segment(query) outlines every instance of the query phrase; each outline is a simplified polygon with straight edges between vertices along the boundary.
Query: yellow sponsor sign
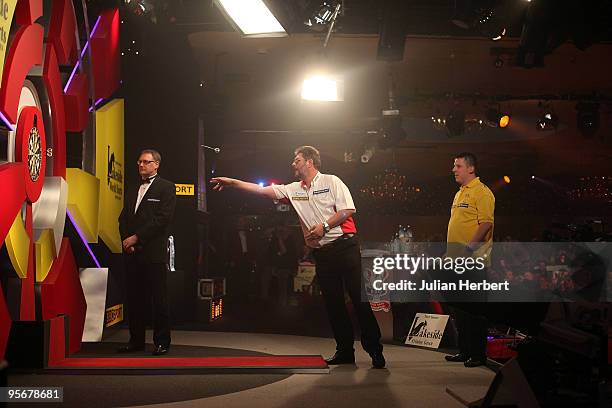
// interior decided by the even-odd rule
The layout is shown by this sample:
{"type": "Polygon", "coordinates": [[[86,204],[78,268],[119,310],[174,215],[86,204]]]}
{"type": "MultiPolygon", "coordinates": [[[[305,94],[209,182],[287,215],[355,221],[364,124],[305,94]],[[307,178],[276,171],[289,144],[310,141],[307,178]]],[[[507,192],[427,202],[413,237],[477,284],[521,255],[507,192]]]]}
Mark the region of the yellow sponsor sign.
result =
{"type": "Polygon", "coordinates": [[[97,243],[99,231],[100,192],[102,187],[99,178],[96,177],[78,168],[66,168],[66,180],[68,184],[68,194],[67,207],[86,239],[90,243],[97,243]]]}
{"type": "Polygon", "coordinates": [[[195,189],[194,184],[175,184],[176,188],[176,195],[190,196],[194,196],[195,194],[195,189]]]}
{"type": "Polygon", "coordinates": [[[122,249],[118,226],[118,218],[123,207],[125,163],[124,158],[124,99],[115,99],[96,111],[96,176],[100,181],[99,204],[99,236],[113,253],[120,253],[122,249]]]}
{"type": "Polygon", "coordinates": [[[119,304],[106,309],[105,318],[105,327],[109,327],[122,321],[123,321],[123,304],[119,304]]]}
{"type": "Polygon", "coordinates": [[[17,2],[17,0],[0,0],[0,83],[3,75],[4,64],[6,53],[9,46],[8,42],[9,38],[11,24],[13,19],[13,17],[17,2]]]}

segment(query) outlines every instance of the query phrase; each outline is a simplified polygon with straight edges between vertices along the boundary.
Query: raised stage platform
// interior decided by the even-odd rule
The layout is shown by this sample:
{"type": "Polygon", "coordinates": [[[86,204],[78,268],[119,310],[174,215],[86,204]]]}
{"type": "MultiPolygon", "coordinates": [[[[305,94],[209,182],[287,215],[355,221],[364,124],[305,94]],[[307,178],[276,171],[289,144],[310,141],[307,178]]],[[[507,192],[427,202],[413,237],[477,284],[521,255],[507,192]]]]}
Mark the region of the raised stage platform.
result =
{"type": "MultiPolygon", "coordinates": [[[[203,371],[155,369],[148,370],[146,375],[133,369],[112,371],[73,370],[74,367],[54,368],[31,373],[12,373],[8,380],[10,386],[64,386],[64,401],[59,407],[95,407],[152,405],[178,407],[280,407],[459,407],[463,406],[445,390],[450,387],[468,401],[478,399],[484,395],[495,373],[484,367],[469,369],[460,364],[447,363],[440,352],[385,344],[386,370],[372,370],[369,357],[355,342],[357,362],[355,366],[332,366],[328,372],[301,374],[258,368],[254,369],[243,367],[245,371],[203,371]]],[[[115,354],[115,346],[127,340],[127,331],[123,330],[114,335],[104,343],[85,345],[72,364],[90,363],[92,358],[125,366],[132,364],[132,359],[153,366],[171,366],[179,359],[214,362],[279,362],[278,357],[297,356],[301,358],[334,353],[334,339],[283,335],[247,333],[197,332],[173,332],[173,343],[169,355],[158,357],[150,356],[151,349],[126,356],[115,354]]]]}

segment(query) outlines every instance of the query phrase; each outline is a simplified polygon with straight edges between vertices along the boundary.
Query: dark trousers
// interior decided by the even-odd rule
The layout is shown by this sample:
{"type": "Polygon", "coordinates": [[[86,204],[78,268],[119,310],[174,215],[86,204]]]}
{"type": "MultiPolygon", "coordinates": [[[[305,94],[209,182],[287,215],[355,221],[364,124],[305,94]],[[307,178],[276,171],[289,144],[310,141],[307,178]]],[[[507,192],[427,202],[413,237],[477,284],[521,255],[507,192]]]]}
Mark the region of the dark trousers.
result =
{"type": "Polygon", "coordinates": [[[459,352],[473,359],[480,360],[486,360],[487,331],[487,319],[474,310],[479,307],[487,307],[487,303],[465,303],[455,305],[454,310],[458,333],[459,352]]]}
{"type": "Polygon", "coordinates": [[[336,342],[338,351],[352,352],[354,339],[352,324],[345,304],[344,289],[348,293],[357,316],[361,331],[361,345],[369,353],[382,352],[382,346],[380,342],[381,335],[379,327],[368,301],[362,302],[362,292],[364,288],[361,277],[361,256],[357,238],[353,237],[334,242],[324,247],[314,251],[317,279],[322,293],[329,319],[336,342]]]}
{"type": "Polygon", "coordinates": [[[153,338],[154,344],[168,347],[171,341],[170,330],[168,300],[166,283],[167,275],[166,265],[162,263],[142,263],[133,258],[126,261],[127,300],[130,335],[130,343],[137,346],[145,345],[145,337],[146,318],[148,310],[153,306],[153,325],[154,333],[153,338]]]}

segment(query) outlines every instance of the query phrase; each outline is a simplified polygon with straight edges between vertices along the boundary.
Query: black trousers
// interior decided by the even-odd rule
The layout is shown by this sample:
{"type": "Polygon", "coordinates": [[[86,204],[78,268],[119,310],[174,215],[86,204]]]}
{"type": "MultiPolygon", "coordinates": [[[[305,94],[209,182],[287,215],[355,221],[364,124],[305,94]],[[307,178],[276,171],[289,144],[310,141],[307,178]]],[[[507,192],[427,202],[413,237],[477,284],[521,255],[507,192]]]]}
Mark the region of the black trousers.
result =
{"type": "Polygon", "coordinates": [[[459,352],[473,359],[480,360],[486,360],[487,333],[488,323],[486,317],[477,312],[477,308],[484,308],[490,305],[483,303],[467,303],[454,305],[455,320],[457,325],[458,334],[459,352]]]}
{"type": "Polygon", "coordinates": [[[323,297],[331,326],[337,345],[337,350],[343,352],[352,352],[354,340],[353,327],[345,303],[344,290],[348,293],[357,316],[361,331],[361,344],[365,351],[369,353],[381,352],[383,347],[380,342],[381,335],[379,326],[368,302],[362,302],[361,294],[365,289],[362,281],[361,262],[361,256],[357,237],[338,240],[322,248],[314,250],[317,278],[323,297]]]}
{"type": "Polygon", "coordinates": [[[153,338],[154,344],[168,347],[171,341],[167,289],[167,271],[165,263],[146,263],[140,262],[129,255],[126,264],[127,300],[130,336],[130,343],[136,346],[144,345],[145,341],[146,315],[153,305],[153,327],[154,331],[153,338]]]}

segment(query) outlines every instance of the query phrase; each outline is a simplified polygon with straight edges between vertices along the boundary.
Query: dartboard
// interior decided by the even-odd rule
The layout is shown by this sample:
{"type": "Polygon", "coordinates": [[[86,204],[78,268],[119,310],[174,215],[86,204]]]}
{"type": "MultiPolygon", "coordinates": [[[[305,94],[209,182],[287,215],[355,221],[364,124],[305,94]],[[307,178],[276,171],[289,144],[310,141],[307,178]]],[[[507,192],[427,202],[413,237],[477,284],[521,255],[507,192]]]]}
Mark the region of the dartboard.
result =
{"type": "Polygon", "coordinates": [[[37,127],[32,127],[30,131],[28,142],[28,153],[27,162],[31,180],[35,182],[39,178],[40,174],[42,157],[41,146],[41,139],[37,127]]]}

